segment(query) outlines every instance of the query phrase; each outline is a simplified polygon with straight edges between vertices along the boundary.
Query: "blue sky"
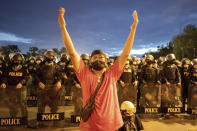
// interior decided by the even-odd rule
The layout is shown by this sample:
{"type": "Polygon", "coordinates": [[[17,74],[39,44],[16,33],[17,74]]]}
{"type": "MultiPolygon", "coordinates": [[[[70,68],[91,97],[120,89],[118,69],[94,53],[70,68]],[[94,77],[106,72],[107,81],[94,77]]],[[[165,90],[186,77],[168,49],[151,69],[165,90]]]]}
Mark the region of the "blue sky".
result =
{"type": "Polygon", "coordinates": [[[0,46],[11,44],[18,44],[22,51],[27,51],[29,47],[34,46],[47,49],[60,48],[64,46],[63,43],[61,33],[57,19],[58,15],[58,11],[60,7],[64,7],[66,11],[65,17],[67,25],[67,28],[76,49],[79,54],[84,53],[90,54],[93,49],[102,49],[110,55],[119,55],[125,43],[130,31],[130,26],[133,22],[132,11],[137,10],[139,18],[139,22],[133,47],[131,54],[134,55],[140,55],[150,50],[156,50],[158,45],[166,44],[176,35],[180,33],[187,24],[193,24],[197,26],[197,0],[0,0],[0,46]]]}

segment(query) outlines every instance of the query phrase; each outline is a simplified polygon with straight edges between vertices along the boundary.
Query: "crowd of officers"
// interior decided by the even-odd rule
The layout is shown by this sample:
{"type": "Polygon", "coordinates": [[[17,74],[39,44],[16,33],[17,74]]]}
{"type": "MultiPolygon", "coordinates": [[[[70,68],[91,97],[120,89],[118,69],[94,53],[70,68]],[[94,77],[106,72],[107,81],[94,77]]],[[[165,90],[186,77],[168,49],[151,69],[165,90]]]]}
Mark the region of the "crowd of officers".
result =
{"type": "MultiPolygon", "coordinates": [[[[16,117],[20,109],[22,117],[28,117],[27,106],[27,96],[37,96],[37,101],[38,113],[44,113],[46,105],[50,107],[50,112],[54,113],[58,112],[58,106],[65,105],[65,97],[71,96],[72,101],[67,101],[66,105],[74,105],[74,109],[75,115],[79,115],[82,107],[82,98],[81,87],[74,72],[72,63],[66,54],[62,54],[58,62],[57,62],[55,54],[53,50],[47,50],[43,56],[31,57],[25,60],[24,56],[20,53],[11,53],[9,56],[9,61],[5,61],[3,55],[0,55],[0,102],[7,106],[11,117],[16,117]]],[[[130,101],[137,107],[183,107],[187,106],[188,108],[197,109],[197,59],[190,60],[186,58],[182,59],[181,61],[177,60],[174,54],[168,54],[167,56],[154,59],[153,55],[148,54],[143,56],[141,59],[136,57],[129,57],[125,65],[124,71],[117,83],[119,102],[120,104],[125,101],[130,101]]],[[[81,58],[85,64],[91,68],[89,64],[89,58],[88,54],[82,54],[81,58]]],[[[116,58],[111,58],[107,57],[108,61],[107,68],[113,64],[116,58]]]]}

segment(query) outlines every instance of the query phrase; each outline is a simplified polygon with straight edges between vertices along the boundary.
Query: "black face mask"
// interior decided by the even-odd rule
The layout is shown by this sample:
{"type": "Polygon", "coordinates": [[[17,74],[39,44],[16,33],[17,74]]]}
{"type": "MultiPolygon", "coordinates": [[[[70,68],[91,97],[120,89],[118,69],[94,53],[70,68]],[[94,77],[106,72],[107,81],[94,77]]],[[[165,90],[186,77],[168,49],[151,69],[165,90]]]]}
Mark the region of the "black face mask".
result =
{"type": "Polygon", "coordinates": [[[66,58],[62,58],[61,61],[62,62],[67,62],[67,59],[66,58]]]}
{"type": "Polygon", "coordinates": [[[53,62],[53,59],[47,58],[46,57],[46,61],[50,63],[53,62]]]}
{"type": "Polygon", "coordinates": [[[173,63],[174,65],[174,61],[168,61],[168,64],[172,65],[173,63]]]}
{"type": "Polygon", "coordinates": [[[16,66],[20,65],[22,63],[16,62],[14,62],[13,65],[16,66]]]}
{"type": "Polygon", "coordinates": [[[91,64],[93,69],[99,71],[105,68],[105,62],[99,61],[93,61],[95,62],[91,62],[93,63],[91,64]]]}
{"type": "Polygon", "coordinates": [[[150,65],[154,62],[151,61],[146,61],[147,65],[150,65]]]}

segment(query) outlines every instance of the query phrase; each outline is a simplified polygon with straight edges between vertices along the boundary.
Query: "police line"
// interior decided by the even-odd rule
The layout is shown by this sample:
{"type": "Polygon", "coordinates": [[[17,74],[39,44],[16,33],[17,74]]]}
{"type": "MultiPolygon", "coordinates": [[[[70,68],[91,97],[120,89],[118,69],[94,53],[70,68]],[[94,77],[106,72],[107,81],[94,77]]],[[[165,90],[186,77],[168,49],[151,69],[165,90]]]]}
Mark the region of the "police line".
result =
{"type": "MultiPolygon", "coordinates": [[[[144,108],[146,107],[141,107],[138,109],[136,109],[136,112],[139,113],[184,113],[193,114],[197,114],[197,109],[188,108],[185,112],[185,109],[182,107],[150,107],[144,108]]],[[[35,96],[29,96],[28,95],[27,100],[28,107],[37,107],[37,97],[35,96]]],[[[72,101],[72,96],[65,96],[65,102],[72,101]]]]}

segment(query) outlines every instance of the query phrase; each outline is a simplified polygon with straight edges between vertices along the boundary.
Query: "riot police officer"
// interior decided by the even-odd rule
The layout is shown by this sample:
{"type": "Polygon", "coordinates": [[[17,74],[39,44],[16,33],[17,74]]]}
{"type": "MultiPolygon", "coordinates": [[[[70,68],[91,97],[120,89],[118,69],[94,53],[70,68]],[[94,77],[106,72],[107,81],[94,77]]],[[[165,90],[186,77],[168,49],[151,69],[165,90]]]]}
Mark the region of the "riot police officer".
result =
{"type": "Polygon", "coordinates": [[[61,77],[60,70],[55,62],[55,54],[53,50],[47,50],[44,54],[44,60],[38,67],[36,71],[36,77],[38,84],[38,113],[44,113],[45,111],[45,107],[47,104],[50,108],[51,113],[56,113],[58,110],[59,98],[60,100],[62,86],[61,85],[61,77]]]}
{"type": "Polygon", "coordinates": [[[153,66],[154,61],[154,57],[153,56],[148,54],[145,58],[146,63],[147,64],[142,67],[140,75],[140,84],[141,82],[140,89],[140,103],[139,101],[140,107],[160,107],[161,93],[161,86],[159,74],[159,70],[153,66]]]}
{"type": "Polygon", "coordinates": [[[109,66],[113,65],[114,62],[114,58],[109,58],[108,65],[109,66]]]}
{"type": "Polygon", "coordinates": [[[163,57],[159,57],[157,60],[157,66],[161,72],[163,69],[163,64],[165,60],[163,57]]]}
{"type": "MultiPolygon", "coordinates": [[[[76,82],[75,78],[76,76],[74,71],[72,62],[70,60],[66,68],[66,73],[65,71],[67,78],[67,80],[66,78],[64,82],[65,88],[66,95],[65,93],[65,95],[71,98],[73,97],[73,87],[75,86],[76,82]]],[[[72,105],[72,99],[71,99],[67,101],[66,100],[66,105],[72,105]]]]}
{"type": "Polygon", "coordinates": [[[162,78],[165,82],[166,83],[162,85],[162,105],[165,107],[180,107],[182,106],[181,97],[181,77],[178,68],[175,64],[175,62],[176,58],[174,54],[168,54],[166,57],[166,62],[164,63],[164,67],[162,73],[162,78]]]}
{"type": "Polygon", "coordinates": [[[81,56],[80,56],[83,61],[85,65],[89,66],[89,55],[87,54],[81,54],[81,56]]]}
{"type": "Polygon", "coordinates": [[[187,101],[188,97],[188,93],[189,79],[189,70],[191,67],[191,61],[188,59],[186,58],[182,60],[182,66],[180,70],[181,78],[181,82],[183,90],[182,91],[183,106],[185,109],[185,105],[187,101]]]}
{"type": "MultiPolygon", "coordinates": [[[[1,53],[0,56],[0,86],[2,84],[5,73],[6,69],[6,64],[4,60],[4,57],[1,53]]],[[[5,89],[4,88],[0,88],[0,105],[2,103],[4,98],[3,97],[5,94],[5,89]]]]}
{"type": "Polygon", "coordinates": [[[36,56],[35,63],[36,61],[36,65],[38,65],[43,61],[43,57],[41,56],[36,56]]]}
{"type": "Polygon", "coordinates": [[[196,109],[197,107],[197,59],[193,59],[192,61],[192,65],[189,71],[189,80],[188,95],[188,107],[192,109],[196,109]]]}
{"type": "Polygon", "coordinates": [[[63,86],[62,90],[62,94],[64,94],[60,101],[60,105],[65,105],[65,93],[66,81],[68,78],[66,74],[66,71],[67,67],[66,69],[68,62],[69,62],[68,57],[66,53],[62,53],[60,59],[60,60],[57,64],[60,70],[61,74],[61,78],[62,88],[63,86]]]}
{"type": "Polygon", "coordinates": [[[117,84],[118,88],[118,95],[119,103],[122,103],[124,101],[131,101],[136,107],[137,103],[137,78],[135,77],[134,70],[132,70],[130,64],[129,59],[128,59],[125,64],[125,68],[124,71],[121,76],[120,79],[119,79],[117,84]]]}
{"type": "Polygon", "coordinates": [[[35,57],[31,56],[26,63],[26,65],[25,65],[27,69],[29,76],[29,78],[27,82],[28,95],[32,96],[33,94],[34,96],[37,95],[37,88],[35,79],[36,67],[35,57]]]}
{"type": "Polygon", "coordinates": [[[133,56],[130,62],[131,66],[131,70],[132,69],[134,73],[134,77],[135,77],[137,81],[138,79],[138,58],[135,56],[133,56]]]}
{"type": "Polygon", "coordinates": [[[6,69],[6,71],[4,79],[2,85],[1,83],[1,88],[5,88],[6,90],[6,98],[5,102],[9,109],[10,115],[12,117],[16,117],[18,113],[19,107],[21,110],[22,117],[27,117],[27,113],[26,98],[26,90],[24,86],[26,84],[27,72],[26,68],[23,67],[24,58],[22,54],[20,53],[15,53],[11,55],[9,56],[11,56],[9,65],[7,66],[10,67],[6,69]]]}

